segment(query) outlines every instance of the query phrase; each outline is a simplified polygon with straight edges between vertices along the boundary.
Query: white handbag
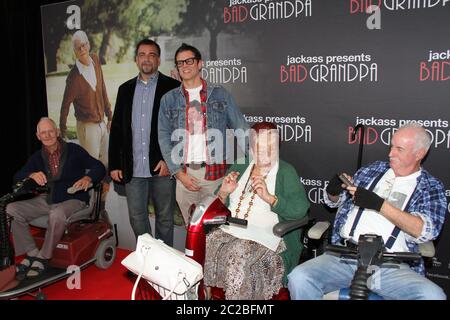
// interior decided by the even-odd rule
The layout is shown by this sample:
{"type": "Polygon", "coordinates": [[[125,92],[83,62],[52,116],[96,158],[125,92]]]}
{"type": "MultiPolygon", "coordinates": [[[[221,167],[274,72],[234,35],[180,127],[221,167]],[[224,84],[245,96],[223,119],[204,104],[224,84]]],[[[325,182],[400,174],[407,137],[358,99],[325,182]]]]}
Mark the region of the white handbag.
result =
{"type": "Polygon", "coordinates": [[[138,237],[136,250],[128,255],[121,263],[128,269],[139,276],[133,289],[132,299],[134,300],[134,294],[140,277],[146,279],[161,295],[165,299],[171,298],[174,299],[186,299],[187,293],[191,293],[188,298],[192,297],[192,293],[196,291],[199,282],[203,277],[203,273],[202,266],[197,262],[186,256],[181,252],[167,245],[161,240],[155,239],[147,233],[138,237]]]}

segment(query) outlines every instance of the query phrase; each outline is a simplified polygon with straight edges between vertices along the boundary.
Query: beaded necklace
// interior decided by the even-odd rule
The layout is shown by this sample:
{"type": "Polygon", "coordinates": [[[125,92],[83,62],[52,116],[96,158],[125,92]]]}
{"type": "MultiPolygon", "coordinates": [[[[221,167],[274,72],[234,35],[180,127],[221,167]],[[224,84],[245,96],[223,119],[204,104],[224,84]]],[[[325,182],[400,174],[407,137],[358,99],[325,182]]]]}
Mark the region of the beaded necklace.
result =
{"type": "MultiPolygon", "coordinates": [[[[238,218],[239,214],[241,210],[240,208],[245,197],[247,187],[252,176],[252,174],[255,168],[255,164],[253,164],[248,178],[239,198],[239,201],[237,207],[235,211],[235,218],[238,218]]],[[[243,219],[247,219],[250,213],[252,207],[254,203],[254,201],[256,194],[256,190],[253,190],[250,200],[249,205],[245,214],[244,215],[243,219]]],[[[267,174],[262,178],[265,180],[267,176],[267,174]]]]}

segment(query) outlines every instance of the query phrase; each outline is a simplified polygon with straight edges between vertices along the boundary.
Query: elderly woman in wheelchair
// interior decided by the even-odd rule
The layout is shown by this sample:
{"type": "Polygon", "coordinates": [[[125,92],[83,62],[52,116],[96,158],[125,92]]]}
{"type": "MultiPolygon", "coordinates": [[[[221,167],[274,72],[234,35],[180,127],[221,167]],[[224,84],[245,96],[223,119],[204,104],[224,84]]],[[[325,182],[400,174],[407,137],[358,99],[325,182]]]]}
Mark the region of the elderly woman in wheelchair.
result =
{"type": "Polygon", "coordinates": [[[309,205],[304,189],[294,168],[289,164],[279,159],[279,138],[277,129],[273,124],[264,122],[253,125],[250,137],[250,150],[253,160],[249,163],[232,165],[217,194],[219,198],[230,210],[233,217],[248,219],[247,228],[231,225],[224,225],[207,234],[204,274],[204,282],[208,293],[211,287],[218,287],[224,289],[226,299],[269,299],[286,286],[286,276],[298,262],[302,247],[300,243],[300,230],[295,230],[282,237],[275,236],[272,229],[279,221],[299,219],[306,215],[309,205]]]}

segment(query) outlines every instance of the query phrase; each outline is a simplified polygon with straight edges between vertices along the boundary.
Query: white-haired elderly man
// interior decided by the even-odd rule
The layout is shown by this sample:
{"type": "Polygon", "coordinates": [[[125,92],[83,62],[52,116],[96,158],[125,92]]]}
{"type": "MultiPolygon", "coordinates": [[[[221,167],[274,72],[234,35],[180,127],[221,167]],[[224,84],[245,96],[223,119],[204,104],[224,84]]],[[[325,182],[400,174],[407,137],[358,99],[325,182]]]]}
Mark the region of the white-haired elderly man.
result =
{"type": "Polygon", "coordinates": [[[72,39],[73,47],[76,57],[76,61],[74,66],[69,73],[67,77],[65,90],[60,112],[60,130],[62,139],[66,137],[67,125],[67,119],[71,104],[73,104],[76,121],[77,136],[79,140],[80,145],[84,147],[90,155],[99,160],[107,167],[109,136],[109,132],[112,119],[112,112],[99,59],[97,55],[90,52],[90,44],[86,32],[79,30],[73,34],[72,39]],[[107,118],[107,123],[105,123],[105,114],[107,118]]]}
{"type": "Polygon", "coordinates": [[[97,183],[104,178],[106,171],[102,163],[88,154],[83,148],[76,144],[63,142],[59,137],[59,132],[54,121],[49,118],[43,117],[37,124],[36,136],[42,144],[42,148],[34,153],[20,170],[14,176],[15,182],[30,178],[34,180],[39,186],[48,186],[48,191],[31,198],[17,201],[9,204],[6,209],[9,216],[13,217],[11,225],[16,255],[26,254],[20,263],[16,265],[16,279],[21,280],[28,278],[35,278],[43,274],[47,269],[49,261],[53,255],[53,251],[64,234],[67,219],[74,213],[85,207],[89,199],[88,188],[91,183],[97,183]],[[30,232],[29,222],[41,216],[48,216],[48,226],[42,246],[38,248],[30,232]],[[71,194],[66,192],[69,187],[81,187],[81,191],[71,194]]]}
{"type": "MultiPolygon", "coordinates": [[[[329,207],[338,207],[333,230],[332,240],[334,244],[356,245],[361,234],[376,234],[383,238],[386,250],[390,252],[418,252],[418,244],[437,238],[443,226],[447,209],[447,203],[443,184],[424,169],[421,164],[431,144],[431,137],[421,126],[410,124],[398,129],[392,137],[389,155],[389,162],[378,161],[357,171],[353,178],[354,186],[345,186],[335,175],[326,188],[325,201],[329,207]]],[[[343,288],[349,287],[357,266],[355,260],[342,258],[326,253],[296,267],[288,276],[288,286],[292,298],[300,300],[313,299],[321,299],[324,294],[343,288]]],[[[386,299],[414,300],[419,299],[446,299],[446,295],[441,288],[426,278],[423,262],[411,265],[404,263],[397,268],[379,268],[369,279],[368,288],[386,299]]]]}

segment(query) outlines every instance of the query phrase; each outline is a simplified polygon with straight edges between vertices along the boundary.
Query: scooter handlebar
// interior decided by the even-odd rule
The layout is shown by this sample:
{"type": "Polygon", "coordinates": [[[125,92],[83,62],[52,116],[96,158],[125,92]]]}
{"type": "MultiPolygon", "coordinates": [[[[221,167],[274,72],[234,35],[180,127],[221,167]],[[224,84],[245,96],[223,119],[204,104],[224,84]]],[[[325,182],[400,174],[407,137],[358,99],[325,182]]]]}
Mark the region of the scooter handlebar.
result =
{"type": "Polygon", "coordinates": [[[227,222],[240,225],[245,226],[247,226],[248,222],[246,219],[235,218],[230,216],[228,216],[227,221],[227,222]]]}
{"type": "MultiPolygon", "coordinates": [[[[383,252],[382,254],[383,258],[397,260],[406,262],[409,261],[418,261],[421,259],[421,255],[417,253],[409,252],[383,252]]],[[[344,246],[336,245],[326,245],[325,250],[326,251],[334,252],[340,254],[344,256],[353,256],[357,257],[358,252],[356,249],[350,248],[344,246]]]]}
{"type": "Polygon", "coordinates": [[[386,252],[382,254],[384,258],[388,258],[397,259],[403,261],[418,261],[421,259],[421,255],[417,253],[407,252],[396,252],[390,253],[386,252]]]}
{"type": "Polygon", "coordinates": [[[356,249],[352,249],[344,246],[338,245],[326,245],[325,247],[325,251],[329,251],[341,254],[357,254],[357,250],[356,249]]]}

